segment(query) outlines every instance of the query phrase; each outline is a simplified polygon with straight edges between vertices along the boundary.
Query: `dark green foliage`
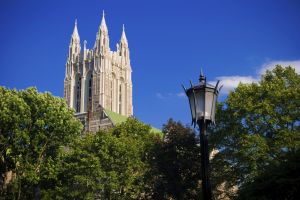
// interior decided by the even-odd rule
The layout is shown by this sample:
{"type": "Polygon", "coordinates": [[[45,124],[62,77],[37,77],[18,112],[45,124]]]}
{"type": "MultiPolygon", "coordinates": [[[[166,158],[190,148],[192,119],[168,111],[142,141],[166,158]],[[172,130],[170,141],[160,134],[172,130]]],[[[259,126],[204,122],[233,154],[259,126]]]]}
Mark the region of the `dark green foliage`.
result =
{"type": "Polygon", "coordinates": [[[294,200],[299,199],[300,195],[300,151],[297,151],[295,154],[287,155],[281,159],[281,161],[277,163],[273,163],[269,166],[256,177],[255,177],[253,182],[248,183],[243,186],[239,192],[238,199],[243,200],[261,200],[259,199],[268,200],[283,200],[281,199],[294,200]]]}
{"type": "Polygon", "coordinates": [[[165,135],[164,140],[161,140],[160,136],[151,132],[150,126],[144,124],[133,118],[129,118],[126,122],[106,131],[101,131],[95,134],[88,134],[77,140],[61,158],[61,170],[58,176],[59,183],[56,187],[55,198],[68,199],[94,199],[94,198],[107,199],[199,199],[200,185],[200,159],[198,142],[196,138],[193,130],[188,127],[184,127],[181,123],[170,120],[164,127],[163,131],[165,135]]]}
{"type": "Polygon", "coordinates": [[[152,168],[157,171],[152,172],[155,176],[154,188],[152,199],[199,199],[200,197],[200,158],[200,152],[199,143],[195,135],[195,131],[188,127],[184,127],[180,122],[174,122],[171,118],[166,125],[163,126],[164,140],[158,143],[155,150],[156,152],[152,164],[152,168]]]}

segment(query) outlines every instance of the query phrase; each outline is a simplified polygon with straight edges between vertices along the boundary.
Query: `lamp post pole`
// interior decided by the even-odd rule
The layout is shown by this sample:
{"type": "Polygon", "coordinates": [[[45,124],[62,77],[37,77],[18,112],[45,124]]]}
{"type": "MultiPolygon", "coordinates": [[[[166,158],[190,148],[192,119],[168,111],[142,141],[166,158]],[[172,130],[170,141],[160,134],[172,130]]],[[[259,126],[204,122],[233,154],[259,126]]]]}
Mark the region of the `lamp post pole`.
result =
{"type": "Polygon", "coordinates": [[[210,169],[209,168],[209,157],[208,140],[207,136],[206,129],[209,124],[214,124],[215,120],[215,114],[217,98],[220,90],[222,87],[218,88],[219,80],[215,86],[210,84],[206,82],[206,78],[203,74],[201,69],[201,72],[198,85],[193,85],[190,80],[191,88],[187,89],[182,85],[185,92],[188,98],[192,117],[192,125],[198,124],[200,131],[201,165],[202,185],[202,189],[204,200],[212,200],[212,194],[209,176],[210,169]]]}
{"type": "Polygon", "coordinates": [[[200,130],[200,138],[201,156],[201,169],[203,194],[204,200],[211,200],[212,198],[212,194],[210,182],[209,177],[209,170],[210,172],[209,165],[209,158],[208,141],[206,131],[206,127],[207,125],[204,120],[201,120],[197,122],[200,130]]]}

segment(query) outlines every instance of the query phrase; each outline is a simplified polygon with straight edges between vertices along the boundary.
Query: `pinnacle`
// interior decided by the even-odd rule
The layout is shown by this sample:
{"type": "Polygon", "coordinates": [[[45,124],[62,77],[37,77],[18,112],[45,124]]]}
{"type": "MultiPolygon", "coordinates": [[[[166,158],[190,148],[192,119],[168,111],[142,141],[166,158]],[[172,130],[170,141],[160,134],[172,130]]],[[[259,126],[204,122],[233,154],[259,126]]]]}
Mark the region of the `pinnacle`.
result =
{"type": "Polygon", "coordinates": [[[100,29],[104,30],[102,29],[107,30],[107,27],[105,19],[105,13],[103,9],[102,19],[100,27],[100,29]]]}
{"type": "Polygon", "coordinates": [[[125,32],[125,27],[123,23],[123,28],[122,32],[121,41],[125,41],[127,44],[127,40],[125,32]]]}
{"type": "Polygon", "coordinates": [[[80,39],[77,27],[77,19],[75,19],[75,24],[72,36],[72,38],[76,39],[74,38],[79,39],[80,39]]]}

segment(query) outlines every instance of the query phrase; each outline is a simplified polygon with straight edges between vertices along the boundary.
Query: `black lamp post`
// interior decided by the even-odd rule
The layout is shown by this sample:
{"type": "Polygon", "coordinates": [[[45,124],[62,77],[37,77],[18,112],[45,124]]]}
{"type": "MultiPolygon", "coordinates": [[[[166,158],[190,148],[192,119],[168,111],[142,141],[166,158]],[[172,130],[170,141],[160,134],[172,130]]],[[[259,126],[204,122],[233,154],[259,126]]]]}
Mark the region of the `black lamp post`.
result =
{"type": "Polygon", "coordinates": [[[212,194],[210,182],[209,177],[209,157],[208,142],[206,130],[207,126],[212,123],[215,123],[215,113],[216,103],[219,91],[222,88],[218,88],[219,80],[215,86],[211,85],[206,82],[206,78],[203,74],[201,69],[201,72],[199,80],[199,84],[195,85],[191,84],[191,88],[187,89],[183,86],[184,89],[189,101],[192,118],[192,125],[196,126],[198,124],[200,131],[201,158],[201,170],[202,180],[203,194],[204,200],[212,200],[212,194]]]}

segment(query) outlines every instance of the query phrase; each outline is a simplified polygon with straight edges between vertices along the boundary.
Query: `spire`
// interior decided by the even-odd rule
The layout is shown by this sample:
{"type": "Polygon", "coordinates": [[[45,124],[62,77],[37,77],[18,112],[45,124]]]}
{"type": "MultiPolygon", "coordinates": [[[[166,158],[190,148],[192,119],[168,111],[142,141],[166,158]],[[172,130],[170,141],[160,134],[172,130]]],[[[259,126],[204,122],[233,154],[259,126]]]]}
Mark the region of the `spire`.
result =
{"type": "Polygon", "coordinates": [[[77,24],[77,20],[76,18],[75,23],[74,29],[72,34],[70,43],[69,48],[69,54],[68,59],[73,60],[73,62],[76,58],[76,56],[80,54],[81,47],[80,46],[80,38],[78,33],[77,24]]]}
{"type": "Polygon", "coordinates": [[[76,39],[80,40],[79,33],[78,35],[77,22],[77,18],[75,21],[74,31],[73,29],[72,39],[76,39]]]}
{"type": "Polygon", "coordinates": [[[122,37],[121,35],[121,42],[123,42],[123,41],[127,43],[127,40],[125,32],[125,27],[123,23],[122,37]]]}
{"type": "Polygon", "coordinates": [[[100,27],[100,30],[107,30],[107,27],[105,19],[105,13],[103,9],[102,19],[100,27]]]}
{"type": "Polygon", "coordinates": [[[109,38],[108,31],[105,19],[105,14],[103,9],[103,11],[102,20],[98,31],[96,35],[96,39],[94,47],[95,48],[97,53],[106,52],[109,48],[109,38]],[[102,48],[103,47],[105,48],[102,48]]]}

